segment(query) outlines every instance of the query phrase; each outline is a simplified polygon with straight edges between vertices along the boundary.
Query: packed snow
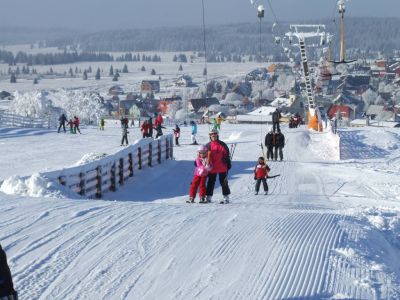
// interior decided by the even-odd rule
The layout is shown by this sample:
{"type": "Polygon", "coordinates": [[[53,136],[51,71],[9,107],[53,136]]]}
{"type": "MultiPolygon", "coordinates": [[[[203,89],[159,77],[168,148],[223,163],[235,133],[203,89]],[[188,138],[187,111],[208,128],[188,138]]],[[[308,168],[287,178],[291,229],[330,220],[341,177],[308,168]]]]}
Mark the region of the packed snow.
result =
{"type": "MultiPolygon", "coordinates": [[[[102,200],[85,199],[50,182],[41,176],[41,172],[94,161],[105,154],[109,155],[120,151],[121,130],[117,123],[108,122],[104,132],[94,127],[82,127],[82,135],[65,134],[46,129],[0,129],[0,182],[0,241],[7,254],[15,285],[22,299],[400,299],[400,164],[399,129],[371,127],[339,130],[340,148],[337,137],[331,133],[311,133],[304,126],[294,129],[281,126],[286,138],[283,161],[270,161],[271,175],[281,175],[268,181],[269,195],[254,195],[253,170],[258,157],[263,154],[259,145],[270,128],[265,125],[222,124],[220,138],[230,146],[236,144],[229,180],[231,192],[231,204],[220,205],[221,189],[217,184],[212,204],[186,204],[197,147],[190,145],[190,128],[182,126],[181,147],[174,147],[174,159],[156,167],[137,172],[127,184],[115,192],[106,193],[102,200]]],[[[198,141],[205,144],[208,140],[209,125],[199,125],[198,141]]],[[[139,128],[132,128],[129,137],[130,144],[140,137],[139,128]]],[[[164,131],[172,133],[172,126],[164,131]]]]}

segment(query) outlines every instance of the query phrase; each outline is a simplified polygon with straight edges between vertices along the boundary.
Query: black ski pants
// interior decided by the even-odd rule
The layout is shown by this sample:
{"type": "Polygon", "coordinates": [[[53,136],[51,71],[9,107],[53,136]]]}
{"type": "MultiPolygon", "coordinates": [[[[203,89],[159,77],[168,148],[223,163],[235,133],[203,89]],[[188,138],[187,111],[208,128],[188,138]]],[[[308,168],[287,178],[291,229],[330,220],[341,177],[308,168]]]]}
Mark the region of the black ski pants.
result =
{"type": "Polygon", "coordinates": [[[273,132],[281,131],[280,130],[280,126],[279,122],[273,122],[273,132]]]}
{"type": "Polygon", "coordinates": [[[60,131],[62,126],[65,133],[66,131],[65,124],[63,121],[61,124],[60,122],[58,129],[58,134],[60,131]]]}
{"type": "Polygon", "coordinates": [[[274,156],[274,160],[277,160],[278,154],[279,152],[279,156],[280,160],[283,160],[283,149],[282,151],[283,147],[281,146],[275,146],[274,156]]]}
{"type": "Polygon", "coordinates": [[[227,178],[227,172],[223,172],[221,173],[217,173],[209,174],[208,177],[207,185],[206,190],[206,195],[208,196],[212,196],[213,194],[215,184],[217,176],[218,174],[219,176],[219,181],[222,188],[222,193],[224,196],[230,194],[230,191],[227,178]]]}
{"type": "Polygon", "coordinates": [[[267,160],[271,159],[272,161],[274,157],[273,154],[273,146],[267,146],[267,160]]]}
{"type": "Polygon", "coordinates": [[[123,135],[121,142],[121,145],[124,145],[124,141],[126,141],[127,146],[128,144],[128,140],[127,135],[123,135]]]}
{"type": "Polygon", "coordinates": [[[179,145],[179,137],[175,137],[175,144],[178,145],[179,145]]]}
{"type": "Polygon", "coordinates": [[[259,192],[261,182],[262,182],[265,193],[266,192],[268,191],[268,187],[267,183],[266,178],[260,178],[256,180],[255,191],[258,192],[259,192]]]}

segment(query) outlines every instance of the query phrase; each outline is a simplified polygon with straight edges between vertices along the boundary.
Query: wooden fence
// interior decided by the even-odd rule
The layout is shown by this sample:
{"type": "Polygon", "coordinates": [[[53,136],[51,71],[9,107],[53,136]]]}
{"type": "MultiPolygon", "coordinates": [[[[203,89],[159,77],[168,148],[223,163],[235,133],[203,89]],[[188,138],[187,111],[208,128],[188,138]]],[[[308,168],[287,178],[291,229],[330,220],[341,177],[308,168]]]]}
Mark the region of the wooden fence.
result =
{"type": "Polygon", "coordinates": [[[173,158],[173,134],[168,134],[156,139],[148,138],[140,140],[136,143],[127,147],[115,154],[89,163],[87,164],[46,173],[41,174],[53,182],[57,182],[83,196],[90,198],[101,198],[103,194],[109,191],[116,191],[119,187],[124,185],[130,178],[136,176],[136,173],[145,168],[151,168],[157,166],[166,160],[173,158]]]}

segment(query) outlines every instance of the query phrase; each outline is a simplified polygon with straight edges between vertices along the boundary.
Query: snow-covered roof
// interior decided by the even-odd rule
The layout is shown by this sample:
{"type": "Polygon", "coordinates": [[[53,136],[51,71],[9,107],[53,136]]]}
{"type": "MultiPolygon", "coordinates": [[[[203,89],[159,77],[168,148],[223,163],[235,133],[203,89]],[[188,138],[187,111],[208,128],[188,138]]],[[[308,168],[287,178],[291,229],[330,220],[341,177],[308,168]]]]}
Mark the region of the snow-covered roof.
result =
{"type": "Polygon", "coordinates": [[[261,116],[267,116],[272,115],[272,114],[276,109],[276,107],[268,106],[263,106],[256,109],[251,112],[250,112],[246,115],[261,116]]]}
{"type": "Polygon", "coordinates": [[[292,104],[292,100],[287,98],[277,97],[279,98],[277,98],[271,102],[271,106],[278,107],[290,107],[292,104]]]}

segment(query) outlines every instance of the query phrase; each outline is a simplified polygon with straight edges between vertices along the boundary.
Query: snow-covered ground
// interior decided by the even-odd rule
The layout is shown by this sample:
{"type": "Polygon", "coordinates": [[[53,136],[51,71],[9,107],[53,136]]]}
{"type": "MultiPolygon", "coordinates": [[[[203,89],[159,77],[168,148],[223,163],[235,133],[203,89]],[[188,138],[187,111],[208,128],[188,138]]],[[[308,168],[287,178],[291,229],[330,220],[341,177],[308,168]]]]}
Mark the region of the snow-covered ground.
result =
{"type": "MultiPolygon", "coordinates": [[[[42,180],[32,180],[21,189],[15,188],[10,195],[0,192],[0,241],[8,256],[16,287],[23,299],[400,299],[400,154],[398,129],[368,128],[340,131],[342,160],[337,160],[331,134],[310,134],[305,127],[292,129],[282,126],[287,141],[282,162],[270,162],[271,175],[280,174],[277,178],[269,179],[269,195],[254,195],[253,169],[261,150],[258,144],[269,128],[265,126],[222,124],[221,139],[228,143],[237,143],[229,178],[232,193],[230,205],[216,204],[222,196],[218,185],[212,204],[186,204],[196,148],[189,145],[189,127],[182,127],[181,147],[174,147],[175,159],[156,168],[143,170],[115,193],[107,193],[104,200],[90,200],[73,197],[26,196],[26,188],[38,188],[42,180]]],[[[82,135],[70,135],[47,130],[5,129],[0,130],[0,181],[14,175],[25,176],[46,170],[52,170],[76,164],[82,157],[105,153],[111,154],[119,150],[120,130],[116,124],[108,124],[102,133],[96,128],[82,128],[82,135]]],[[[208,125],[200,125],[198,141],[207,142],[208,125]]],[[[138,129],[131,129],[130,141],[139,136],[138,129]]],[[[24,178],[14,177],[15,182],[24,183],[24,178]]]]}

